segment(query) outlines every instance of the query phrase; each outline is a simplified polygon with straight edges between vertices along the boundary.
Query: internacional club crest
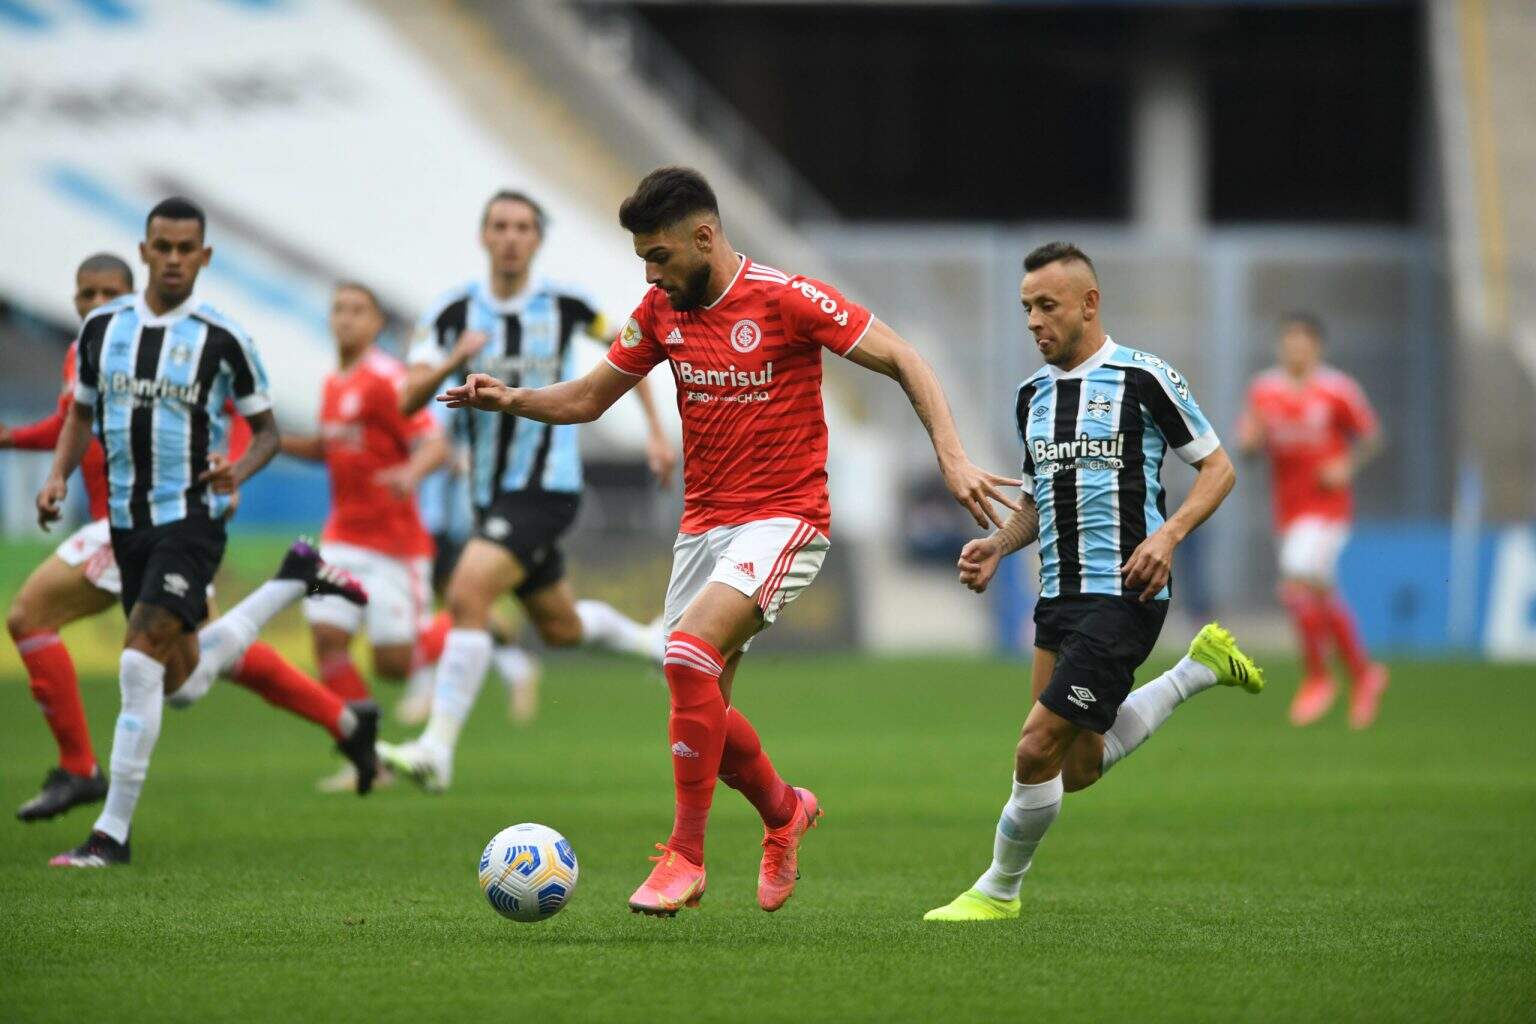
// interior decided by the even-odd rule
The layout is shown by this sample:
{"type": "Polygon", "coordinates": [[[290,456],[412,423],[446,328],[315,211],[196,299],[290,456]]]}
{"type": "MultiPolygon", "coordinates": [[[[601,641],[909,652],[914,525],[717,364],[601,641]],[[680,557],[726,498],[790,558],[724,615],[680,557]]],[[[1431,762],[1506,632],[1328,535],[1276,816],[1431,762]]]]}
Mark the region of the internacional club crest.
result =
{"type": "Polygon", "coordinates": [[[736,322],[730,330],[728,338],[730,346],[739,353],[748,353],[758,348],[762,339],[762,333],[759,326],[754,320],[745,319],[736,322]]]}

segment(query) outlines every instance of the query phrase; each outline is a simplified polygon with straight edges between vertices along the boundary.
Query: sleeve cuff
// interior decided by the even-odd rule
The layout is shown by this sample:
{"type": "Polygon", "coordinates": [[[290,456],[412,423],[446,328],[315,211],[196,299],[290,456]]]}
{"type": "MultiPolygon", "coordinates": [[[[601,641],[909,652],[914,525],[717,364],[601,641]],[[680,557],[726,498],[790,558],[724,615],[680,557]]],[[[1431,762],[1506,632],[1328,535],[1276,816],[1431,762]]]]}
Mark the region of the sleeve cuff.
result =
{"type": "Polygon", "coordinates": [[[235,408],[242,416],[249,417],[272,409],[272,402],[269,396],[262,392],[257,392],[235,400],[235,408]]]}
{"type": "Polygon", "coordinates": [[[614,362],[611,357],[605,355],[604,360],[606,363],[619,372],[631,377],[642,378],[647,375],[625,369],[614,362]]]}
{"type": "Polygon", "coordinates": [[[875,320],[875,316],[871,313],[863,328],[852,342],[845,348],[838,353],[841,357],[846,357],[854,350],[867,334],[875,320]]]}
{"type": "Polygon", "coordinates": [[[1035,494],[1033,477],[1029,474],[1023,474],[1021,478],[1021,493],[1025,496],[1033,498],[1035,494]]]}
{"type": "Polygon", "coordinates": [[[1175,454],[1187,464],[1193,464],[1203,459],[1220,447],[1220,441],[1213,429],[1207,432],[1175,450],[1175,454]]]}
{"type": "Polygon", "coordinates": [[[98,398],[98,391],[83,384],[77,382],[74,391],[74,401],[80,404],[87,405],[94,405],[98,398]]]}

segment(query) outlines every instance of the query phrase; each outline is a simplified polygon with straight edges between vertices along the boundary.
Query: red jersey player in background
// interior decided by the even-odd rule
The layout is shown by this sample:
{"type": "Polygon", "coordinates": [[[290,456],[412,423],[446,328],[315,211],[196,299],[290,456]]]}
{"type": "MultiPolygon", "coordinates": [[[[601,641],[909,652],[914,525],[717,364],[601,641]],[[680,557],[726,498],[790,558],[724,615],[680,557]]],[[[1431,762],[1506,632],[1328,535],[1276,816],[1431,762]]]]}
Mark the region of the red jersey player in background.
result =
{"type": "Polygon", "coordinates": [[[795,889],[800,838],[822,813],[814,793],[785,783],[763,751],[753,726],[731,702],[734,673],[751,640],[814,580],[828,551],[830,514],[826,484],[827,429],[821,398],[821,354],[823,348],[900,382],[931,438],[945,484],[980,524],[1003,524],[990,501],[1017,508],[998,488],[1021,484],[976,468],[963,450],[939,381],[921,356],[889,328],[829,285],[762,265],[736,252],[725,237],[713,191],[700,174],[685,168],[660,168],[646,177],[619,210],[652,287],[613,343],[606,359],[583,377],[536,389],[509,387],[481,372],[440,396],[451,408],[469,406],[552,423],[593,421],[657,365],[670,361],[683,425],[685,504],[664,611],[667,640],[664,669],[672,700],[668,734],[676,794],[673,829],[649,876],[628,900],[631,910],[664,916],[697,904],[705,890],[704,833],[717,777],[747,796],[766,826],[757,895],[763,910],[778,910],[795,889]]]}
{"type": "Polygon", "coordinates": [[[1335,586],[1337,563],[1347,539],[1353,511],[1352,480],[1361,467],[1380,450],[1377,418],[1359,385],[1346,374],[1323,363],[1324,330],[1317,317],[1299,312],[1281,320],[1277,365],[1259,374],[1250,386],[1240,427],[1240,441],[1245,454],[1266,453],[1271,464],[1274,520],[1279,549],[1281,597],[1292,618],[1302,650],[1305,676],[1289,710],[1292,723],[1303,726],[1317,720],[1332,706],[1336,690],[1326,662],[1330,645],[1336,646],[1351,675],[1350,725],[1361,729],[1372,723],[1388,681],[1385,667],[1371,661],[1358,634],[1353,615],[1335,586]]]}
{"type": "MultiPolygon", "coordinates": [[[[370,699],[370,692],[350,655],[350,640],[366,620],[375,674],[396,682],[415,672],[429,672],[441,653],[449,623],[443,615],[423,630],[431,609],[433,540],[421,521],[414,493],[422,480],[452,457],[450,442],[428,408],[404,415],[400,401],[405,365],[374,345],[386,322],[375,294],[364,285],[346,281],[335,288],[329,322],[337,345],[338,367],[323,383],[318,436],[282,436],[284,454],[327,463],[332,509],[322,534],[322,557],[360,580],[370,596],[365,609],[336,597],[318,598],[304,603],[323,683],[348,701],[370,699]]],[[[321,783],[325,790],[351,789],[343,774],[321,783]]]]}
{"type": "MultiPolygon", "coordinates": [[[[76,621],[96,615],[118,603],[121,584],[108,526],[106,464],[100,441],[93,437],[79,466],[89,505],[89,522],[74,532],[26,579],[8,611],[7,626],[28,671],[30,687],[60,750],[58,766],[47,773],[41,790],[17,810],[20,821],[46,820],[80,805],[104,800],[108,783],[97,761],[82,704],[75,667],[58,631],[76,621]]],[[[213,650],[188,681],[193,688],[201,680],[203,691],[221,673],[269,700],[324,727],[340,742],[356,731],[346,707],[263,643],[248,643],[236,650],[213,650]]],[[[133,274],[126,261],[105,252],[85,259],[77,270],[74,303],[80,317],[133,290],[133,274]]],[[[66,353],[59,409],[41,421],[12,429],[0,428],[0,448],[52,451],[59,438],[74,395],[77,347],[73,342],[66,353]]],[[[296,545],[278,576],[303,577],[322,570],[318,556],[304,554],[308,545],[296,545]]],[[[250,439],[250,427],[237,415],[232,417],[229,457],[237,459],[250,439]]],[[[230,628],[253,618],[242,611],[233,622],[213,628],[215,638],[237,631],[230,628]]],[[[371,734],[371,728],[357,734],[360,742],[371,734]]],[[[203,643],[205,654],[220,645],[203,643]]]]}

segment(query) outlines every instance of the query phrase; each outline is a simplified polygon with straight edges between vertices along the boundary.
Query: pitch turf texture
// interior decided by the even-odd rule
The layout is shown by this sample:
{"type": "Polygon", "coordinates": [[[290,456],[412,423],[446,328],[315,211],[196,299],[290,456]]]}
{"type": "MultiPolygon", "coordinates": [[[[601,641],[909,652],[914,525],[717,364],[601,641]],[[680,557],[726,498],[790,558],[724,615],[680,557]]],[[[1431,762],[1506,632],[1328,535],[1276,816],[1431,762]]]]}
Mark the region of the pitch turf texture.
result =
{"type": "MultiPolygon", "coordinates": [[[[0,1020],[674,1020],[1126,1020],[1531,1020],[1536,1012],[1536,682],[1529,669],[1400,664],[1378,728],[1351,735],[1338,714],[1304,732],[1283,723],[1295,670],[1280,663],[1264,697],[1217,690],[1185,706],[1159,735],[1088,793],[1070,795],[1026,883],[1020,921],[976,926],[923,924],[921,912],[952,897],[985,866],[1027,688],[1021,665],[992,661],[776,657],[765,649],[742,674],[736,691],[789,780],[816,788],[828,818],[806,841],[799,892],[776,916],[754,906],[759,827],[744,800],[720,790],[709,843],[710,888],[701,909],[665,921],[630,915],[624,904],[670,820],[664,689],[655,673],[617,660],[550,658],[543,715],[529,730],[507,725],[500,685],[490,682],[464,738],[454,790],[434,798],[402,785],[364,799],[316,794],[314,779],[337,766],[323,734],[223,684],[196,710],[168,714],[136,826],[131,869],[80,873],[45,868],[46,858],[85,836],[93,810],[41,825],[0,824],[0,1020]],[[541,925],[514,925],[491,912],[475,886],[476,857],[495,830],[528,819],[563,830],[581,858],[579,892],[563,914],[541,925]]],[[[52,750],[10,651],[0,689],[1,803],[8,811],[33,792],[52,750]]],[[[105,758],[117,702],[115,680],[97,667],[84,687],[95,738],[105,758]]],[[[111,619],[73,634],[78,649],[119,628],[111,619]]],[[[291,616],[281,633],[291,647],[300,637],[291,616]]],[[[112,654],[81,650],[81,661],[98,665],[112,654]]]]}

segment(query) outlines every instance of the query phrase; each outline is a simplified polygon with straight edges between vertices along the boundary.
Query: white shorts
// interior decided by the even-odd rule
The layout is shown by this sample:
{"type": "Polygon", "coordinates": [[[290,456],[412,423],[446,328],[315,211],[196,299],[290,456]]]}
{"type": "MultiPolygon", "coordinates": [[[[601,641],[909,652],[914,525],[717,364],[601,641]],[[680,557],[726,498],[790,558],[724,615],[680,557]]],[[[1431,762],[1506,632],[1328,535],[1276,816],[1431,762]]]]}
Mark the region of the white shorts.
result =
{"type": "Polygon", "coordinates": [[[320,554],[325,561],[351,574],[359,580],[368,594],[368,604],[360,608],[339,596],[328,595],[307,599],[304,603],[305,618],[312,624],[333,626],[349,634],[356,634],[365,620],[370,642],[377,647],[414,643],[422,620],[430,608],[432,559],[427,556],[401,558],[353,545],[329,542],[321,545],[320,554]]]}
{"type": "Polygon", "coordinates": [[[1328,584],[1334,582],[1339,559],[1349,535],[1349,524],[1345,521],[1313,517],[1304,517],[1294,521],[1281,535],[1279,545],[1279,565],[1282,578],[1328,584]]]}
{"type": "Polygon", "coordinates": [[[79,528],[55,549],[55,555],[71,567],[83,565],[86,579],[96,588],[114,596],[121,595],[121,580],[112,545],[109,520],[104,518],[89,523],[79,528]]]}
{"type": "Polygon", "coordinates": [[[723,583],[756,600],[766,625],[773,624],[782,608],[796,598],[817,577],[830,545],[828,538],[807,523],[792,517],[776,517],[733,526],[716,527],[702,534],[679,534],[674,546],[674,560],[663,612],[664,627],[669,635],[676,627],[688,607],[709,582],[723,583]]]}

